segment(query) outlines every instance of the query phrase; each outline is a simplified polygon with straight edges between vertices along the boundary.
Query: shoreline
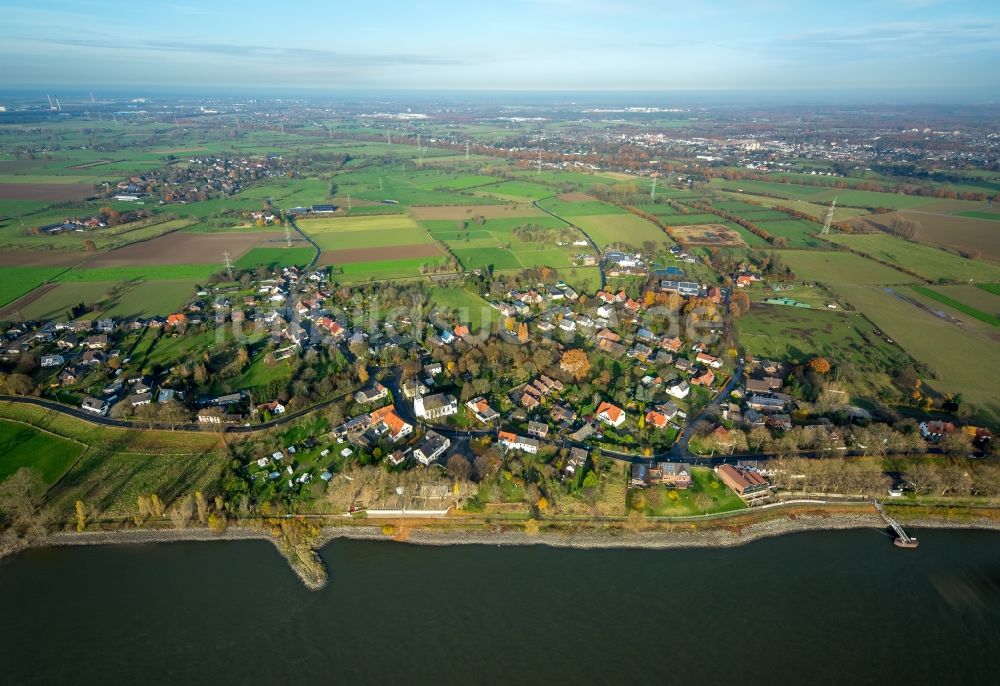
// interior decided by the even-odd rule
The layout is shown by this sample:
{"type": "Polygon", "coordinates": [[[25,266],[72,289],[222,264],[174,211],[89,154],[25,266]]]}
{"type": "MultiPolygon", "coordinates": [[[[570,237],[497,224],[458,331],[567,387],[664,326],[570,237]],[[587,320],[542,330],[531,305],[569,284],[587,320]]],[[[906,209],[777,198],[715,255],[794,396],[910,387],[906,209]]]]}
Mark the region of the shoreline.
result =
{"type": "MultiPolygon", "coordinates": [[[[313,591],[323,589],[328,580],[319,552],[331,542],[340,539],[390,542],[429,546],[470,545],[514,546],[547,546],[555,548],[598,549],[638,549],[661,550],[693,548],[731,548],[778,536],[815,531],[870,529],[886,530],[885,522],[875,514],[850,514],[833,512],[821,514],[790,514],[739,525],[705,528],[685,523],[666,529],[633,532],[620,529],[589,529],[570,531],[544,530],[534,535],[521,529],[495,529],[491,531],[423,526],[387,532],[383,525],[324,526],[313,545],[289,547],[265,528],[232,526],[222,533],[203,528],[173,529],[135,529],[53,533],[23,549],[67,546],[100,545],[133,545],[184,542],[240,541],[253,540],[267,541],[283,556],[306,587],[313,591]],[[300,562],[303,555],[320,567],[300,562]]],[[[1000,521],[983,517],[960,521],[939,517],[925,517],[906,521],[906,528],[1000,531],[1000,521]]]]}

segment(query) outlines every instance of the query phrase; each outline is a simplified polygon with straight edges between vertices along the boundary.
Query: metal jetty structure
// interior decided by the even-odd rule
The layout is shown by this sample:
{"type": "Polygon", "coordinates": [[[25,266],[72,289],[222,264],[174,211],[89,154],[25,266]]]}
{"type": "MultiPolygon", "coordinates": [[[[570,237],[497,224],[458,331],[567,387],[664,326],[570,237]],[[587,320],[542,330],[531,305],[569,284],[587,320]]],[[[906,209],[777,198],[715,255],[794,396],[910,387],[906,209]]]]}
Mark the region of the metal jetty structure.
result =
{"type": "Polygon", "coordinates": [[[894,541],[895,546],[903,548],[914,548],[918,547],[918,542],[916,538],[909,536],[897,522],[886,514],[882,503],[875,499],[874,504],[876,510],[881,516],[887,524],[896,534],[894,541]]]}

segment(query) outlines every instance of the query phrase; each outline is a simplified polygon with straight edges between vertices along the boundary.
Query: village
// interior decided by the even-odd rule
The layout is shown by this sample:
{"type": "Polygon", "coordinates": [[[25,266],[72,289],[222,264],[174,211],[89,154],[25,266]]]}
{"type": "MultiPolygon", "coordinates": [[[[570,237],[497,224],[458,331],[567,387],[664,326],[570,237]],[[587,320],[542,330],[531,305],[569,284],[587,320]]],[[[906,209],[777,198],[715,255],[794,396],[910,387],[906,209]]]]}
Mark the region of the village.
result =
{"type": "MultiPolygon", "coordinates": [[[[317,482],[328,482],[348,464],[378,465],[392,471],[437,467],[457,475],[488,474],[514,454],[545,462],[564,489],[581,489],[605,458],[631,463],[627,475],[629,489],[685,489],[692,485],[692,460],[715,464],[717,479],[749,505],[768,501],[772,493],[765,471],[757,468],[753,457],[762,450],[839,455],[863,449],[874,431],[885,446],[917,452],[957,434],[983,448],[991,438],[988,431],[936,422],[902,432],[876,422],[860,407],[836,422],[800,412],[788,365],[763,359],[735,358],[724,331],[727,306],[744,294],[684,279],[680,268],[647,270],[639,255],[613,254],[610,261],[618,268],[645,273],[642,287],[582,293],[559,280],[512,288],[502,276],[484,288],[483,324],[473,332],[468,313],[431,305],[421,284],[344,287],[332,282],[328,270],[291,267],[226,275],[200,287],[184,309],[166,317],[51,321],[8,325],[1,355],[16,370],[4,380],[14,394],[35,394],[75,406],[86,416],[141,426],[198,427],[205,431],[250,430],[321,410],[327,423],[298,442],[248,456],[240,474],[258,498],[296,497],[317,482]],[[708,459],[718,455],[734,456],[733,465],[708,459]]],[[[733,285],[740,292],[760,278],[759,274],[734,274],[733,285]]],[[[482,273],[470,275],[469,287],[482,286],[482,273]]]]}

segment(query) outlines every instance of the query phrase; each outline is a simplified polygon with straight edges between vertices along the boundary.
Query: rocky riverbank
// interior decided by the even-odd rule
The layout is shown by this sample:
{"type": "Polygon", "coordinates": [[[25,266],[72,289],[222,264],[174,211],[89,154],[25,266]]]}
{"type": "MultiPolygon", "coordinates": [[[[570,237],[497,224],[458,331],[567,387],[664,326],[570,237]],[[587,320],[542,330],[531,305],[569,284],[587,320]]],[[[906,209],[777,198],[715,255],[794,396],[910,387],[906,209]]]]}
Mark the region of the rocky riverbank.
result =
{"type": "MultiPolygon", "coordinates": [[[[405,535],[393,526],[364,524],[325,526],[307,544],[292,537],[276,536],[271,530],[257,527],[231,527],[221,532],[200,528],[174,529],[134,529],[55,533],[37,542],[37,546],[64,545],[118,545],[199,541],[265,540],[274,545],[309,589],[321,590],[328,580],[326,567],[316,551],[335,539],[396,541],[419,545],[543,545],[584,549],[615,548],[669,549],[699,547],[730,547],[744,545],[760,539],[800,532],[868,528],[884,530],[886,525],[878,515],[864,513],[791,513],[737,525],[722,525],[716,520],[710,528],[689,523],[668,525],[645,531],[629,531],[619,527],[561,529],[557,527],[543,528],[534,534],[521,528],[468,529],[452,525],[445,527],[429,522],[422,526],[405,529],[405,535]]],[[[907,527],[917,529],[936,528],[1000,530],[1000,521],[984,518],[955,520],[946,518],[921,517],[907,522],[907,527]]]]}

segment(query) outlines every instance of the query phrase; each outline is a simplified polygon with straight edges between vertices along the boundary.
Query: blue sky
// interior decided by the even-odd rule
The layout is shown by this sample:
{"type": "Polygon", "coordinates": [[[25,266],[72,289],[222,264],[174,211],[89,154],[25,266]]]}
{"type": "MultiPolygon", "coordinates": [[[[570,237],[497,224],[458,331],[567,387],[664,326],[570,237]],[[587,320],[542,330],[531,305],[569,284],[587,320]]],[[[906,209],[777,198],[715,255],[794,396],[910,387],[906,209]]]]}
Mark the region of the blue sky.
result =
{"type": "Polygon", "coordinates": [[[0,87],[135,85],[156,86],[312,87],[325,89],[660,90],[948,89],[975,93],[995,101],[1000,93],[1000,7],[999,1],[937,2],[933,0],[829,1],[766,0],[730,1],[549,0],[461,1],[448,0],[324,2],[237,0],[184,0],[129,3],[116,0],[0,0],[4,39],[0,45],[0,87]]]}

